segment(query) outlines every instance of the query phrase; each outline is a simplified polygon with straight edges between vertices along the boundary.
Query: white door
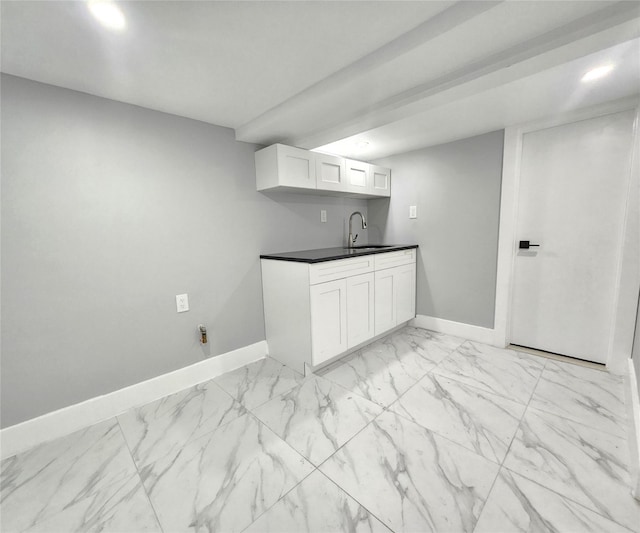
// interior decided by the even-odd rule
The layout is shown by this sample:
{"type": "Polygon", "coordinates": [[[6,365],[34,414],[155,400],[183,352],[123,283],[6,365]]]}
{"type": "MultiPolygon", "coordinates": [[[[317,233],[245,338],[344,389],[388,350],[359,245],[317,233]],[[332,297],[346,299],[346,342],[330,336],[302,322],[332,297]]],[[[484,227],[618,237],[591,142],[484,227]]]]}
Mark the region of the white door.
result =
{"type": "Polygon", "coordinates": [[[357,276],[346,278],[347,286],[347,343],[349,349],[373,337],[374,335],[374,273],[368,273],[357,276]]]}
{"type": "Polygon", "coordinates": [[[316,153],[314,157],[316,162],[316,173],[317,189],[337,191],[346,191],[345,162],[343,158],[326,154],[316,153]]]}
{"type": "Polygon", "coordinates": [[[523,137],[516,240],[540,246],[516,250],[512,291],[510,343],[602,363],[606,360],[615,301],[617,269],[621,248],[622,229],[630,171],[630,156],[634,113],[623,112],[527,133],[523,137]]]}
{"type": "Polygon", "coordinates": [[[415,289],[416,273],[416,266],[414,262],[413,264],[394,268],[395,283],[396,293],[395,297],[396,309],[396,324],[400,324],[409,320],[415,318],[415,301],[416,293],[415,289]]]}
{"type": "Polygon", "coordinates": [[[347,346],[346,279],[333,281],[310,286],[311,323],[312,349],[312,365],[317,365],[346,350],[347,346]]]}

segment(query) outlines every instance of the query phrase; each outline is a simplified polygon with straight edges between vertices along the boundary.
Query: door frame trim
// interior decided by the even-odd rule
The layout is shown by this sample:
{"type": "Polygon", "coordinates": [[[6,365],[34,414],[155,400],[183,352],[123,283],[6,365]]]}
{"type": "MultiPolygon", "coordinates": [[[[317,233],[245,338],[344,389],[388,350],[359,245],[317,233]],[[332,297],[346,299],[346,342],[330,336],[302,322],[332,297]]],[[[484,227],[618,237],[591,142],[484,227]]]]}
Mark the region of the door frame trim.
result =
{"type": "MultiPolygon", "coordinates": [[[[494,345],[504,347],[510,344],[510,324],[512,287],[514,275],[516,240],[516,231],[522,150],[524,134],[553,127],[625,111],[635,111],[634,134],[635,139],[632,150],[633,171],[637,171],[638,161],[638,126],[640,107],[640,98],[633,96],[584,109],[559,115],[536,121],[505,128],[501,193],[495,309],[494,320],[494,345]]],[[[620,249],[617,270],[618,274],[615,303],[615,309],[619,310],[621,294],[632,294],[636,303],[640,284],[640,269],[631,270],[637,272],[636,279],[625,279],[625,287],[621,286],[620,274],[623,261],[633,261],[637,263],[637,258],[623,256],[620,249]]],[[[629,355],[613,353],[614,328],[608,343],[607,366],[611,372],[626,373],[626,359],[629,355]]],[[[627,222],[629,211],[627,206],[625,212],[624,231],[631,231],[627,222]]],[[[633,337],[633,331],[616,331],[620,335],[633,337]]],[[[616,330],[619,324],[614,323],[616,330]]]]}

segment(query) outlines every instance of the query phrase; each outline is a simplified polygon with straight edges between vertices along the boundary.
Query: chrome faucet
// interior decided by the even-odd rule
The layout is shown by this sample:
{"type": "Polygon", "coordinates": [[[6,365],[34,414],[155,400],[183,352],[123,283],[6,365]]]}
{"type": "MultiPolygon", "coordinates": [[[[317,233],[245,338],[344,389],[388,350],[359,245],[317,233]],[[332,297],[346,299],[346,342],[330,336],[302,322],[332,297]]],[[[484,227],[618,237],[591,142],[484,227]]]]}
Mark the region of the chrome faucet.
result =
{"type": "Polygon", "coordinates": [[[348,247],[350,248],[354,247],[358,236],[356,233],[355,237],[352,232],[352,220],[355,215],[360,215],[362,222],[362,229],[367,229],[367,224],[364,216],[361,212],[357,211],[351,214],[349,220],[349,228],[348,247]]]}

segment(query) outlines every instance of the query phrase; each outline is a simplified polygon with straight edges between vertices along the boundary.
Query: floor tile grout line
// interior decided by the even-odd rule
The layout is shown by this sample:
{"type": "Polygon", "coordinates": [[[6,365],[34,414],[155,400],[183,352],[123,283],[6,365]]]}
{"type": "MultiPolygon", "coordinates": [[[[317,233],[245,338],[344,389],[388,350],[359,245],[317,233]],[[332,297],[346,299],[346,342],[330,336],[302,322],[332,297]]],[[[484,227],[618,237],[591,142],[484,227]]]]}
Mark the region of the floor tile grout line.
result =
{"type": "MultiPolygon", "coordinates": [[[[375,417],[364,427],[330,456],[317,467],[317,470],[326,477],[348,495],[355,501],[369,512],[373,516],[379,520],[383,525],[393,532],[390,526],[367,508],[363,504],[336,481],[331,478],[321,470],[321,466],[328,461],[350,441],[354,439],[371,424],[378,418],[388,411],[384,411],[375,417]]],[[[400,417],[424,430],[434,434],[441,438],[474,454],[480,458],[488,461],[497,467],[496,476],[493,481],[492,488],[500,471],[500,465],[494,461],[490,460],[474,451],[470,450],[459,443],[452,440],[422,426],[421,425],[398,414],[390,411],[389,414],[393,414],[400,417]]],[[[491,488],[487,493],[485,504],[488,499],[491,492],[491,488]]]]}
{"type": "Polygon", "coordinates": [[[151,499],[143,482],[138,465],[134,458],[130,447],[123,430],[119,419],[115,416],[118,426],[119,430],[128,452],[131,460],[136,470],[136,473],[141,487],[151,508],[153,512],[161,532],[165,532],[161,522],[156,509],[151,500],[151,499]]]}
{"type": "Polygon", "coordinates": [[[333,483],[341,490],[355,501],[369,512],[393,533],[395,532],[390,527],[386,525],[385,521],[381,520],[377,515],[373,513],[366,507],[357,499],[352,496],[349,492],[338,483],[331,478],[327,475],[321,470],[321,466],[326,463],[343,448],[351,441],[357,437],[361,433],[379,417],[387,411],[384,411],[374,417],[360,430],[341,446],[330,456],[326,458],[323,462],[318,465],[317,470],[328,479],[333,483]]]}
{"type": "Polygon", "coordinates": [[[521,420],[524,419],[524,415],[531,409],[534,412],[538,411],[581,425],[599,432],[607,434],[610,436],[618,437],[626,441],[626,436],[613,435],[611,432],[593,426],[582,421],[577,421],[571,418],[533,406],[531,404],[539,385],[543,378],[544,372],[549,361],[553,361],[553,359],[545,358],[546,359],[541,373],[532,392],[521,420]]]}
{"type": "Polygon", "coordinates": [[[482,388],[475,385],[470,384],[458,379],[457,375],[453,376],[431,372],[428,372],[434,376],[453,381],[457,384],[461,385],[467,388],[486,394],[497,397],[501,399],[515,403],[522,406],[526,408],[527,404],[512,398],[510,398],[505,395],[497,393],[494,391],[488,391],[482,388]]]}
{"type": "MultiPolygon", "coordinates": [[[[267,512],[289,493],[293,490],[308,477],[317,470],[315,464],[310,461],[283,439],[265,423],[260,420],[257,416],[248,409],[245,408],[245,413],[239,417],[227,423],[226,425],[235,421],[244,416],[249,416],[253,418],[258,425],[263,425],[267,430],[272,432],[276,438],[290,448],[293,452],[311,465],[313,469],[289,490],[278,498],[272,505],[267,508],[242,530],[243,531],[248,528],[261,516],[267,512]]],[[[144,491],[153,509],[161,529],[162,525],[160,522],[156,511],[152,504],[149,496],[143,483],[141,482],[144,491]]],[[[223,426],[220,426],[212,431],[205,434],[208,435],[215,432],[223,426]]],[[[192,440],[189,444],[196,442],[202,438],[200,436],[196,439],[192,440]]],[[[165,454],[163,458],[169,455],[171,454],[165,454]]],[[[138,475],[140,478],[139,469],[138,471],[138,475]]]]}
{"type": "MultiPolygon", "coordinates": [[[[317,470],[326,478],[337,487],[365,509],[374,517],[387,527],[385,523],[372,513],[346,490],[320,470],[320,467],[330,459],[351,441],[355,438],[386,411],[389,411],[396,403],[419,383],[429,374],[436,375],[432,373],[441,363],[453,355],[464,344],[471,341],[465,341],[450,351],[437,363],[419,378],[414,383],[387,406],[383,406],[367,398],[364,398],[341,385],[326,378],[324,379],[364,400],[379,406],[383,411],[369,420],[363,427],[338,448],[328,457],[317,466],[309,460],[305,458],[314,468],[289,490],[278,498],[276,502],[266,509],[250,524],[243,529],[246,529],[278,503],[295,489],[317,470]]],[[[484,501],[474,528],[475,529],[488,500],[494,489],[495,484],[503,468],[507,472],[516,474],[547,490],[549,490],[585,509],[595,512],[599,515],[623,527],[627,528],[611,518],[589,508],[583,504],[575,501],[540,483],[518,472],[513,471],[505,466],[504,463],[510,452],[515,436],[520,428],[527,413],[539,410],[547,414],[561,418],[565,418],[570,421],[598,431],[602,431],[587,424],[553,413],[549,413],[543,409],[537,409],[531,405],[547,365],[548,360],[542,365],[542,369],[520,418],[516,431],[513,436],[503,460],[499,465],[498,471],[484,501]]],[[[262,424],[268,429],[274,433],[276,437],[284,442],[299,455],[303,456],[283,439],[265,423],[260,420],[252,410],[262,406],[278,397],[289,393],[297,387],[301,386],[302,382],[297,384],[287,391],[283,392],[276,396],[267,400],[261,404],[250,409],[246,407],[218,384],[213,381],[215,378],[212,379],[163,397],[153,401],[158,401],[170,396],[201,385],[210,382],[214,384],[235,402],[242,406],[246,414],[252,415],[258,423],[262,424]]],[[[129,411],[128,410],[113,417],[118,425],[119,431],[127,447],[128,452],[136,470],[136,474],[142,489],[143,489],[156,518],[159,527],[162,528],[156,509],[153,505],[140,476],[140,470],[137,463],[134,458],[130,447],[123,430],[119,417],[129,411]]],[[[469,449],[464,446],[442,435],[437,432],[424,427],[420,424],[397,413],[393,412],[392,413],[433,433],[444,439],[464,448],[469,449]]],[[[198,437],[187,442],[186,444],[196,441],[203,437],[212,433],[232,422],[233,420],[222,424],[198,437]]],[[[488,392],[466,384],[462,382],[458,382],[465,386],[479,390],[486,393],[503,398],[503,396],[488,392]]],[[[470,451],[490,461],[490,460],[474,451],[470,451]]],[[[324,376],[315,376],[313,377],[322,379],[324,376]]],[[[449,379],[456,380],[447,376],[441,376],[449,379]]],[[[142,406],[129,409],[134,410],[142,406]]],[[[337,368],[342,365],[338,365],[337,368]]]]}
{"type": "MultiPolygon", "coordinates": [[[[545,368],[548,360],[544,365],[524,412],[517,429],[511,442],[509,448],[501,465],[500,466],[500,470],[504,469],[512,473],[514,473],[560,496],[561,497],[566,499],[607,519],[625,528],[627,527],[610,517],[605,516],[598,511],[591,509],[569,497],[558,492],[552,488],[546,486],[530,478],[522,473],[512,470],[504,464],[511,451],[511,447],[521,427],[525,417],[531,408],[535,412],[537,408],[530,406],[530,405],[545,368]]],[[[542,411],[543,413],[562,418],[563,417],[542,411]]],[[[594,429],[583,424],[581,424],[589,429],[594,429]]],[[[564,418],[566,420],[573,422],[572,420],[564,418]]]]}
{"type": "MultiPolygon", "coordinates": [[[[538,377],[528,401],[525,403],[498,393],[494,391],[488,391],[480,387],[466,383],[459,378],[459,374],[452,375],[435,372],[438,368],[448,357],[459,350],[456,349],[440,361],[434,368],[430,369],[428,373],[432,374],[432,375],[441,377],[445,379],[449,379],[470,388],[508,400],[525,406],[526,409],[537,386],[541,375],[546,365],[546,362],[543,363],[541,373],[538,377]]],[[[503,348],[498,348],[491,345],[486,345],[501,350],[503,348]]]]}
{"type": "MultiPolygon", "coordinates": [[[[385,410],[386,410],[402,396],[408,392],[411,389],[428,374],[443,361],[456,351],[458,347],[456,347],[444,355],[441,360],[436,363],[432,361],[433,367],[428,370],[421,376],[414,381],[404,392],[400,393],[396,399],[386,406],[381,404],[370,398],[368,398],[362,394],[358,392],[348,389],[351,393],[355,394],[360,397],[377,404],[385,410]]],[[[323,378],[344,388],[347,388],[341,384],[324,375],[319,376],[323,378]]],[[[347,363],[345,360],[342,364],[336,366],[333,370],[338,368],[347,363]]],[[[412,351],[417,355],[423,359],[425,359],[416,352],[412,351]]],[[[409,378],[414,379],[410,375],[409,378]]],[[[465,344],[461,343],[460,345],[465,344]]]]}
{"type": "MultiPolygon", "coordinates": [[[[532,404],[531,408],[542,412],[557,416],[588,427],[603,432],[611,433],[611,432],[595,426],[595,422],[583,420],[578,420],[578,415],[573,418],[571,416],[557,413],[544,406],[533,406],[532,404]]],[[[626,439],[626,432],[628,428],[624,427],[624,435],[615,435],[626,439]]],[[[532,396],[529,404],[533,399],[537,390],[537,385],[532,396]]],[[[609,419],[614,425],[618,425],[616,421],[609,419]]],[[[578,377],[574,377],[573,379],[585,381],[578,377]]],[[[627,423],[626,416],[625,416],[624,422],[626,427],[627,423]]],[[[542,381],[544,375],[543,371],[540,381],[542,381]]],[[[554,386],[559,384],[552,382],[554,386]]],[[[623,405],[624,401],[622,401],[623,405]]]]}
{"type": "MultiPolygon", "coordinates": [[[[502,466],[509,452],[512,443],[528,405],[528,403],[523,410],[513,435],[501,463],[498,463],[480,454],[475,450],[471,450],[467,447],[435,431],[425,427],[413,420],[411,420],[401,414],[394,411],[390,412],[444,439],[449,442],[461,447],[477,456],[490,462],[498,467],[490,489],[487,494],[473,529],[474,531],[500,474],[502,466]]],[[[459,345],[447,354],[418,380],[394,401],[385,408],[387,412],[391,407],[400,401],[400,399],[412,389],[429,374],[433,376],[440,375],[434,372],[442,362],[451,357],[454,353],[459,352],[459,348],[466,343],[471,341],[466,340],[459,345]]],[[[487,393],[497,397],[512,401],[521,405],[524,404],[495,393],[487,393]]],[[[543,372],[546,362],[544,362],[540,374],[532,390],[531,396],[543,372]]],[[[488,392],[477,387],[469,386],[473,389],[483,392],[488,392]]],[[[466,384],[452,378],[451,379],[457,383],[466,384]]],[[[448,376],[441,376],[445,378],[448,376]]]]}
{"type": "MultiPolygon", "coordinates": [[[[361,433],[380,416],[386,412],[387,412],[389,406],[396,402],[401,395],[387,406],[383,406],[348,389],[340,384],[321,375],[322,376],[315,376],[324,379],[333,385],[337,385],[350,393],[354,394],[360,398],[370,402],[380,407],[382,410],[379,414],[373,417],[358,431],[348,439],[329,456],[317,465],[306,458],[304,459],[314,466],[314,470],[296,485],[269,508],[270,509],[278,503],[282,499],[302,483],[307,478],[316,471],[317,471],[351,498],[388,529],[393,533],[393,530],[381,519],[374,513],[372,512],[344,488],[335,481],[327,476],[321,469],[321,466],[327,462],[343,448],[361,433]]],[[[283,439],[265,423],[260,420],[250,409],[249,411],[258,421],[258,422],[263,424],[279,438],[291,447],[292,446],[283,439]]],[[[457,348],[452,349],[443,359],[452,354],[457,348]]],[[[249,528],[258,518],[246,527],[243,531],[249,528]]],[[[411,389],[417,382],[417,381],[410,387],[411,389]]],[[[449,438],[442,437],[451,442],[449,438]]],[[[265,510],[266,511],[259,516],[261,516],[269,510],[265,510]]],[[[429,370],[421,379],[425,377],[429,370]]],[[[342,365],[336,365],[337,368],[342,365]]],[[[297,450],[293,450],[299,454],[297,450]]],[[[408,390],[403,393],[404,395],[408,390]]]]}
{"type": "Polygon", "coordinates": [[[351,494],[347,490],[341,486],[334,480],[327,475],[325,473],[318,469],[319,474],[323,475],[327,480],[336,486],[339,490],[343,492],[369,513],[372,516],[388,529],[391,533],[395,533],[391,527],[386,524],[387,523],[374,513],[351,494]]]}
{"type": "Polygon", "coordinates": [[[478,515],[478,519],[474,525],[473,532],[477,528],[477,524],[479,523],[483,513],[486,508],[486,504],[491,496],[501,472],[504,467],[504,463],[509,455],[513,443],[519,430],[520,430],[522,422],[528,409],[531,400],[540,380],[547,362],[544,362],[540,371],[540,373],[532,390],[529,400],[525,406],[517,426],[513,434],[503,458],[500,464],[494,480],[480,511],[478,515]]]}
{"type": "Polygon", "coordinates": [[[515,431],[512,437],[504,457],[500,465],[501,469],[503,467],[504,463],[509,455],[513,443],[519,430],[521,429],[523,421],[529,409],[530,404],[533,397],[536,389],[540,381],[546,365],[546,361],[542,367],[542,368],[530,395],[529,400],[525,406],[515,431]]]}
{"type": "Polygon", "coordinates": [[[360,434],[380,416],[387,411],[383,411],[375,416],[363,427],[358,431],[343,444],[339,447],[329,456],[319,464],[318,463],[317,469],[319,470],[321,467],[323,465],[339,452],[343,448],[360,434]]]}
{"type": "Polygon", "coordinates": [[[580,507],[596,514],[626,529],[631,533],[634,533],[626,525],[622,524],[613,518],[602,514],[602,513],[583,504],[566,495],[561,493],[556,490],[528,477],[522,473],[503,465],[501,469],[507,470],[510,474],[514,474],[542,488],[555,494],[563,499],[567,500],[580,507]]]}
{"type": "MultiPolygon", "coordinates": [[[[3,460],[2,462],[9,460],[23,453],[28,453],[32,450],[41,447],[58,440],[67,438],[74,433],[84,431],[96,426],[109,423],[109,431],[105,434],[83,451],[81,455],[83,456],[101,440],[114,428],[118,425],[118,431],[126,447],[135,469],[136,466],[131,457],[126,440],[123,435],[116,416],[112,416],[94,424],[90,424],[71,433],[37,445],[31,448],[3,460]]],[[[27,529],[29,529],[64,512],[68,509],[86,500],[90,500],[100,492],[98,492],[85,496],[77,500],[73,500],[69,505],[64,507],[53,513],[42,518],[38,518],[39,512],[34,522],[29,525],[27,529]]],[[[137,468],[134,473],[124,474],[122,476],[108,482],[104,482],[103,488],[120,487],[108,498],[106,498],[105,503],[109,501],[113,495],[126,486],[129,481],[135,476],[140,480],[137,468]]],[[[30,477],[27,481],[32,481],[37,476],[41,474],[43,470],[39,470],[34,476],[30,477]]],[[[2,500],[0,503],[0,527],[2,524],[2,500]]],[[[68,467],[60,466],[56,470],[64,471],[68,471],[68,467]]],[[[45,469],[49,465],[45,465],[45,469]]]]}
{"type": "MultiPolygon", "coordinates": [[[[316,466],[309,458],[302,456],[316,468],[318,468],[336,453],[358,434],[363,430],[376,418],[389,409],[390,406],[397,402],[399,398],[405,394],[430,372],[428,370],[426,373],[387,406],[382,405],[353,391],[334,381],[321,375],[312,374],[310,379],[318,379],[326,381],[332,386],[336,386],[348,393],[353,394],[360,399],[368,402],[382,409],[383,411],[369,420],[359,431],[352,436],[320,463],[316,466]]],[[[264,405],[269,402],[288,394],[297,387],[302,387],[302,382],[290,390],[275,396],[263,404],[257,407],[248,410],[258,421],[262,423],[281,439],[286,442],[286,440],[278,435],[278,433],[265,422],[261,420],[253,410],[264,405]]],[[[455,348],[443,357],[443,360],[445,358],[455,351],[455,348]]],[[[450,439],[438,434],[441,437],[449,441],[459,445],[450,439]]],[[[300,454],[300,452],[292,447],[296,452],[300,454]]],[[[428,428],[422,428],[430,431],[428,428]]],[[[406,420],[406,416],[402,418],[406,420]]],[[[424,427],[419,424],[417,426],[424,427]]],[[[306,376],[304,380],[308,379],[306,376]]],[[[415,422],[411,420],[409,421],[415,423],[415,422]]]]}
{"type": "Polygon", "coordinates": [[[499,467],[502,465],[495,460],[491,459],[480,453],[476,450],[469,447],[442,434],[436,430],[426,427],[421,424],[415,420],[411,419],[404,415],[395,411],[389,411],[390,413],[399,417],[406,421],[416,425],[430,433],[432,433],[438,437],[463,448],[468,451],[473,453],[479,457],[488,461],[499,467]]]}
{"type": "MultiPolygon", "coordinates": [[[[248,412],[255,417],[257,421],[263,424],[279,438],[311,464],[312,464],[316,470],[320,465],[334,454],[352,438],[361,431],[360,430],[346,441],[326,458],[317,465],[309,458],[305,456],[282,437],[278,433],[275,429],[271,427],[268,423],[263,421],[257,414],[252,411],[248,412]]],[[[340,385],[328,380],[326,380],[332,387],[336,385],[348,393],[357,396],[359,400],[363,400],[384,411],[385,408],[374,402],[358,395],[340,385]]],[[[368,425],[371,421],[382,413],[378,413],[365,423],[362,429],[368,425]]],[[[323,379],[319,376],[315,376],[314,379],[323,379]]],[[[275,399],[279,397],[278,396],[273,398],[275,399]]]]}
{"type": "Polygon", "coordinates": [[[482,506],[479,512],[471,533],[475,532],[478,524],[486,507],[486,505],[490,498],[495,487],[497,481],[500,476],[500,473],[503,467],[499,465],[490,488],[482,504],[482,506]]]}
{"type": "MultiPolygon", "coordinates": [[[[332,383],[340,386],[343,388],[347,389],[350,393],[354,394],[360,398],[364,399],[370,402],[374,403],[384,409],[387,409],[384,405],[374,400],[370,397],[366,397],[362,392],[361,394],[359,387],[356,387],[356,391],[350,389],[328,377],[324,376],[319,376],[332,383]]],[[[358,379],[358,383],[365,381],[361,379],[358,379]]],[[[417,382],[415,382],[409,387],[411,388],[417,382]]]]}
{"type": "MultiPolygon", "coordinates": [[[[231,399],[241,407],[244,411],[236,417],[208,430],[196,437],[190,437],[181,444],[181,449],[182,449],[197,442],[206,437],[208,437],[213,433],[234,422],[244,416],[251,412],[243,406],[238,401],[231,397],[231,399]]],[[[174,451],[165,452],[154,459],[154,460],[146,462],[140,464],[143,468],[156,463],[172,454],[179,453],[174,450],[174,451]]],[[[128,446],[130,446],[126,438],[126,434],[121,425],[118,417],[113,417],[116,418],[120,427],[122,433],[128,446]]],[[[138,463],[134,460],[136,467],[138,467],[138,463]]],[[[131,451],[130,452],[133,458],[133,455],[131,451]]]]}
{"type": "Polygon", "coordinates": [[[272,509],[282,500],[298,487],[307,479],[314,473],[318,470],[314,465],[314,469],[310,473],[305,476],[297,483],[278,498],[272,505],[267,508],[246,526],[239,532],[242,533],[252,526],[253,524],[272,509]]]}
{"type": "Polygon", "coordinates": [[[318,467],[312,460],[304,455],[290,444],[287,440],[282,437],[270,426],[265,422],[260,419],[254,412],[248,412],[256,421],[258,423],[263,425],[277,437],[281,441],[294,451],[298,455],[311,465],[315,471],[318,467]]]}
{"type": "MultiPolygon", "coordinates": [[[[230,392],[223,388],[221,384],[215,383],[228,394],[245,409],[248,411],[255,409],[284,394],[288,393],[295,388],[302,384],[308,377],[300,374],[291,369],[287,366],[281,363],[272,357],[271,359],[279,364],[284,368],[290,370],[302,378],[300,382],[298,382],[291,387],[277,394],[261,403],[250,408],[245,405],[244,404],[241,399],[237,398],[230,392]]],[[[257,361],[244,366],[248,366],[255,363],[260,361],[257,361]]],[[[227,373],[227,374],[235,371],[240,369],[236,369],[227,373]]],[[[226,374],[222,374],[222,375],[218,377],[224,376],[226,374]]]]}
{"type": "Polygon", "coordinates": [[[294,389],[302,387],[306,381],[314,379],[327,382],[331,386],[337,387],[350,394],[353,394],[360,399],[376,405],[382,407],[371,399],[365,398],[340,384],[333,381],[323,376],[311,373],[309,376],[305,376],[304,382],[299,383],[291,389],[274,396],[265,402],[251,409],[245,408],[246,409],[255,415],[254,410],[264,406],[266,404],[291,393],[294,389]]]}
{"type": "Polygon", "coordinates": [[[262,513],[241,531],[245,531],[248,528],[263,515],[275,506],[279,501],[285,497],[302,483],[306,479],[312,474],[317,471],[326,477],[348,495],[352,497],[350,494],[327,476],[320,470],[320,466],[326,462],[332,457],[349,442],[365,429],[376,418],[382,413],[378,414],[369,421],[357,432],[338,448],[329,456],[317,465],[307,458],[303,456],[300,452],[291,446],[286,440],[282,438],[271,428],[267,424],[263,422],[253,413],[248,412],[254,417],[258,423],[262,424],[269,430],[273,432],[276,437],[290,447],[294,452],[302,457],[306,461],[313,466],[313,470],[298,483],[283,495],[271,506],[262,513]]]}
{"type": "Polygon", "coordinates": [[[601,428],[595,427],[583,421],[579,421],[566,416],[545,410],[535,406],[528,406],[527,409],[534,413],[538,413],[551,416],[557,418],[559,418],[568,422],[582,426],[588,429],[596,432],[600,434],[603,434],[616,439],[627,441],[627,435],[619,435],[607,430],[601,428]]]}

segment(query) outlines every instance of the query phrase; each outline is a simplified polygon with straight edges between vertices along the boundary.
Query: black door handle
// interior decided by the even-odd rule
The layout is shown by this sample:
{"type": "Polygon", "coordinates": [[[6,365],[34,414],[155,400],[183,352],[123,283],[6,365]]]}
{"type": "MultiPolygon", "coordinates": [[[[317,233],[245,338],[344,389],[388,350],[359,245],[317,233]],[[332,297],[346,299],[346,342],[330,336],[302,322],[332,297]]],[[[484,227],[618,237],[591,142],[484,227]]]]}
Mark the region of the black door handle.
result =
{"type": "Polygon", "coordinates": [[[529,242],[531,241],[521,241],[523,240],[519,241],[519,249],[528,249],[531,247],[538,247],[541,245],[537,244],[533,244],[529,242]]]}

